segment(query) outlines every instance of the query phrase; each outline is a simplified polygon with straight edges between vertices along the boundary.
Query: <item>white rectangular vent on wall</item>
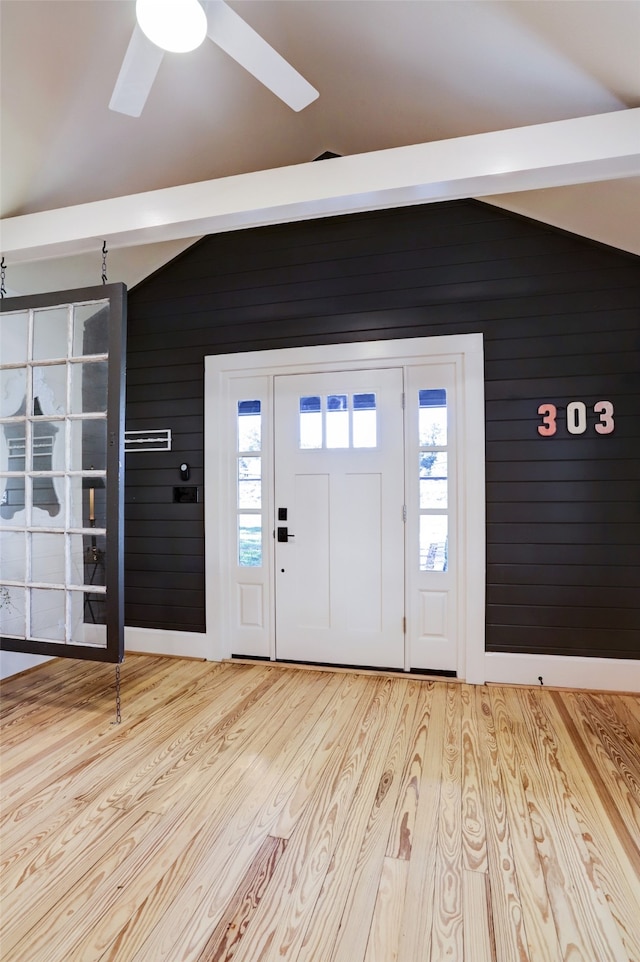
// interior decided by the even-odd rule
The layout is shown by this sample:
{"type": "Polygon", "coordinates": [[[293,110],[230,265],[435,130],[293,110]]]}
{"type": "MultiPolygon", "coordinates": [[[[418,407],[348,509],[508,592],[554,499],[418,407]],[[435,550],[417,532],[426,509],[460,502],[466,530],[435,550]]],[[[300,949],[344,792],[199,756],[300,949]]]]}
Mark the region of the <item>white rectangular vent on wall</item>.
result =
{"type": "Polygon", "coordinates": [[[124,445],[125,453],[157,451],[171,451],[171,429],[158,429],[156,430],[143,430],[125,431],[125,438],[124,445]]]}

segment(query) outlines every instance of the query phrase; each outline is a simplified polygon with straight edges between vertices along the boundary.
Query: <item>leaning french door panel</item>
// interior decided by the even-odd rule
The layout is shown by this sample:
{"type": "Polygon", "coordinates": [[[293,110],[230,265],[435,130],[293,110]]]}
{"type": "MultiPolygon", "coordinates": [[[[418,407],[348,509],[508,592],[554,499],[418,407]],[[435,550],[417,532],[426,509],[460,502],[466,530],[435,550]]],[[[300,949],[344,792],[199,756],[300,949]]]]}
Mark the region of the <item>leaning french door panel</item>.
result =
{"type": "Polygon", "coordinates": [[[459,539],[458,480],[460,456],[456,419],[458,387],[456,363],[435,363],[409,367],[407,374],[407,501],[408,505],[407,546],[407,639],[411,668],[455,672],[458,664],[458,586],[461,554],[464,548],[459,539]]]}
{"type": "Polygon", "coordinates": [[[400,668],[404,667],[404,535],[402,514],[404,499],[402,369],[277,376],[274,381],[275,416],[276,654],[279,659],[327,663],[400,668]]]}

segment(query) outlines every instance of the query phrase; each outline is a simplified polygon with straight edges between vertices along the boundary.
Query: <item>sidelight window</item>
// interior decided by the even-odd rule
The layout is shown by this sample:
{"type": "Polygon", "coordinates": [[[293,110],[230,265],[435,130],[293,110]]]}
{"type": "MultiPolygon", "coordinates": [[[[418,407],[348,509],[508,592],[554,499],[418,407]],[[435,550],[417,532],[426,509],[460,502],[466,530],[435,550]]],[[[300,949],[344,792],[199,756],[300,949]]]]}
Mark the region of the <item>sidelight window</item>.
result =
{"type": "Polygon", "coordinates": [[[242,567],[260,567],[262,563],[263,546],[262,529],[262,416],[260,400],[243,400],[238,402],[237,415],[237,551],[238,565],[242,567]]]}
{"type": "Polygon", "coordinates": [[[447,447],[448,439],[446,389],[419,390],[418,432],[419,436],[419,463],[418,467],[419,485],[419,566],[421,571],[448,571],[448,488],[449,484],[447,447]]]}

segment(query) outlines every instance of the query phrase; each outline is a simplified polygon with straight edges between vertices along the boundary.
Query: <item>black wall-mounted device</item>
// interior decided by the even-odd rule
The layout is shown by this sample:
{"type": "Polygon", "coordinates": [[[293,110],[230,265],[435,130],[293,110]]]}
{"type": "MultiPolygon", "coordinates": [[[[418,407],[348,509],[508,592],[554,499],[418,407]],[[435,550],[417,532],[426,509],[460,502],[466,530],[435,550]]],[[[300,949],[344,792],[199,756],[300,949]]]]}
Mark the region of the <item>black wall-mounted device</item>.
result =
{"type": "Polygon", "coordinates": [[[181,480],[186,481],[190,480],[190,467],[186,462],[182,462],[180,466],[180,476],[181,480]]]}

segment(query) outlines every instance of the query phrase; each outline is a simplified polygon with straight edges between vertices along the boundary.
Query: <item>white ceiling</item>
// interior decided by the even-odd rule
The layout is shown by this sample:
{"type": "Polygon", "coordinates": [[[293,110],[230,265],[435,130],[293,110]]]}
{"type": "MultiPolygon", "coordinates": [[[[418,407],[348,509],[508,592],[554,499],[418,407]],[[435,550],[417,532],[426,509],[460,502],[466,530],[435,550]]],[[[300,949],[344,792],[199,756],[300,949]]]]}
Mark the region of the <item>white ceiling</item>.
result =
{"type": "MultiPolygon", "coordinates": [[[[325,151],[348,155],[640,107],[640,0],[307,0],[230,0],[230,4],[321,92],[317,101],[295,114],[209,41],[191,55],[166,54],[142,116],[136,119],[109,111],[108,103],[135,20],[135,0],[0,0],[1,60],[0,214],[6,218],[239,174],[306,163],[325,151]]],[[[489,202],[640,255],[640,171],[638,176],[483,197],[489,202]]],[[[101,255],[97,252],[7,265],[8,292],[25,293],[100,283],[101,255]]],[[[190,243],[181,239],[110,250],[109,279],[134,284],[190,243]]]]}

